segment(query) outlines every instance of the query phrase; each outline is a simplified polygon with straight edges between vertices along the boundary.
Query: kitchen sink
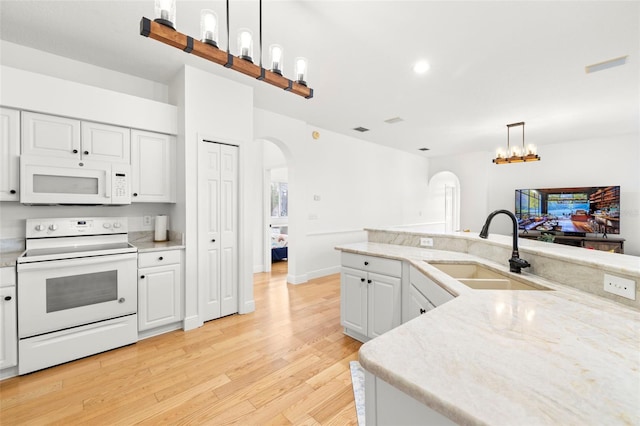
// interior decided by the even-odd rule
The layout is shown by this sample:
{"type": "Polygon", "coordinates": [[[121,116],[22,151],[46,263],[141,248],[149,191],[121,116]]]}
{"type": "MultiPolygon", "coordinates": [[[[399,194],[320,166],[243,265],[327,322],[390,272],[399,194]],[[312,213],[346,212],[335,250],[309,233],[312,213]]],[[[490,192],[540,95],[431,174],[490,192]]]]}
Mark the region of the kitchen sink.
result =
{"type": "Polygon", "coordinates": [[[522,280],[512,278],[511,276],[486,267],[471,263],[463,264],[439,263],[430,263],[430,265],[438,269],[467,286],[473,289],[484,290],[525,290],[548,291],[552,289],[537,284],[522,280]]]}

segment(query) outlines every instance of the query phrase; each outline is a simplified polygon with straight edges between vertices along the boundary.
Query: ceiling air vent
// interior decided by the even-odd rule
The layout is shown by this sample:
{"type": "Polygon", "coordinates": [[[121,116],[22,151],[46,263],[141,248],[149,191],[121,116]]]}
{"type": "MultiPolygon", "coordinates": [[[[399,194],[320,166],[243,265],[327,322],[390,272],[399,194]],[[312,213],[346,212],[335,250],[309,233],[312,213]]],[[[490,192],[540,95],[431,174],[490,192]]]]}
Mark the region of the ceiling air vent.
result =
{"type": "Polygon", "coordinates": [[[598,63],[586,66],[584,71],[587,73],[591,73],[608,69],[613,67],[620,66],[624,65],[628,56],[624,56],[612,59],[598,63]]]}
{"type": "Polygon", "coordinates": [[[364,133],[365,132],[369,131],[370,129],[362,127],[355,127],[357,128],[353,128],[353,130],[364,133]]]}
{"type": "Polygon", "coordinates": [[[430,150],[429,148],[423,147],[424,148],[419,148],[419,151],[423,151],[425,152],[430,150]]]}
{"type": "Polygon", "coordinates": [[[391,124],[399,123],[405,120],[400,117],[393,117],[395,118],[391,118],[383,121],[386,123],[391,124]]]}

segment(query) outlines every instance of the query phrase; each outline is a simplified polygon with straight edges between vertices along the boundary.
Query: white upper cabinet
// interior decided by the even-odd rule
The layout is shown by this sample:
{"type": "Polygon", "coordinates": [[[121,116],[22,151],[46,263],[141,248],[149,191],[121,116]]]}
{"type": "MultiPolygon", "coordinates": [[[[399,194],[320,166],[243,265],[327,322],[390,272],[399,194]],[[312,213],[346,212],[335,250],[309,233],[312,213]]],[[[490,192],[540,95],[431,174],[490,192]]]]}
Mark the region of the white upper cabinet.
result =
{"type": "Polygon", "coordinates": [[[137,130],[131,130],[132,193],[132,202],[175,202],[175,160],[176,142],[173,136],[137,130]]]}
{"type": "Polygon", "coordinates": [[[22,154],[31,155],[37,155],[51,157],[76,158],[80,159],[81,143],[80,121],[78,120],[30,112],[22,112],[22,154]]]}
{"type": "Polygon", "coordinates": [[[130,130],[126,128],[90,122],[81,122],[80,120],[29,112],[23,112],[22,119],[22,130],[23,134],[22,149],[22,154],[100,161],[114,163],[130,163],[130,130]]]}
{"type": "Polygon", "coordinates": [[[131,148],[130,137],[130,129],[111,125],[88,122],[81,122],[82,136],[82,158],[86,160],[91,159],[97,161],[104,161],[114,163],[130,164],[130,152],[131,148]]]}
{"type": "Polygon", "coordinates": [[[6,108],[0,108],[0,201],[19,201],[19,166],[20,144],[20,111],[6,108]]]}

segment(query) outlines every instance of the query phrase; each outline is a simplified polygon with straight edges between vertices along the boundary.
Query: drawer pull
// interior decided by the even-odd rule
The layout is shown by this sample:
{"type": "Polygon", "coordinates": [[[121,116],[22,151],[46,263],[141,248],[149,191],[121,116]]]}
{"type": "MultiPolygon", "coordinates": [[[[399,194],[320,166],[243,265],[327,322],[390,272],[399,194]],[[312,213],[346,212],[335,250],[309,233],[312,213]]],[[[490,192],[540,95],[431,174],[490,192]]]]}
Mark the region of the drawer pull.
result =
{"type": "Polygon", "coordinates": [[[140,278],[143,279],[145,278],[145,275],[141,275],[140,278]]]}
{"type": "Polygon", "coordinates": [[[369,265],[369,263],[370,262],[366,261],[364,263],[365,266],[369,265]]]}
{"type": "Polygon", "coordinates": [[[4,299],[5,301],[9,301],[12,300],[12,296],[5,296],[4,299]]]}
{"type": "Polygon", "coordinates": [[[426,313],[426,310],[422,308],[420,310],[420,314],[422,314],[426,313]]]}
{"type": "Polygon", "coordinates": [[[161,256],[157,259],[160,261],[164,260],[162,256],[161,256]]]}
{"type": "Polygon", "coordinates": [[[213,239],[210,241],[215,243],[216,241],[217,240],[213,239]]]}
{"type": "Polygon", "coordinates": [[[10,189],[10,194],[16,194],[16,190],[12,189],[11,191],[10,189]]]}
{"type": "Polygon", "coordinates": [[[365,278],[361,278],[361,282],[365,282],[365,278]]]}

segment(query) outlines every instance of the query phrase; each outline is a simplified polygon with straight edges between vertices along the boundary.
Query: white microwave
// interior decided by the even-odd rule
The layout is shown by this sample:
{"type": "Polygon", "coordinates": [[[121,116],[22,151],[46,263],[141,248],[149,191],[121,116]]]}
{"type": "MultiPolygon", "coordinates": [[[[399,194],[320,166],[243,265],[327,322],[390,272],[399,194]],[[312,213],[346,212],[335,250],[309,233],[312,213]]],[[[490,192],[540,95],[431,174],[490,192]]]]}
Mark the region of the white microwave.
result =
{"type": "Polygon", "coordinates": [[[20,155],[20,202],[24,204],[76,204],[99,205],[122,205],[131,203],[131,166],[127,164],[122,164],[94,161],[27,155],[20,155]]]}

